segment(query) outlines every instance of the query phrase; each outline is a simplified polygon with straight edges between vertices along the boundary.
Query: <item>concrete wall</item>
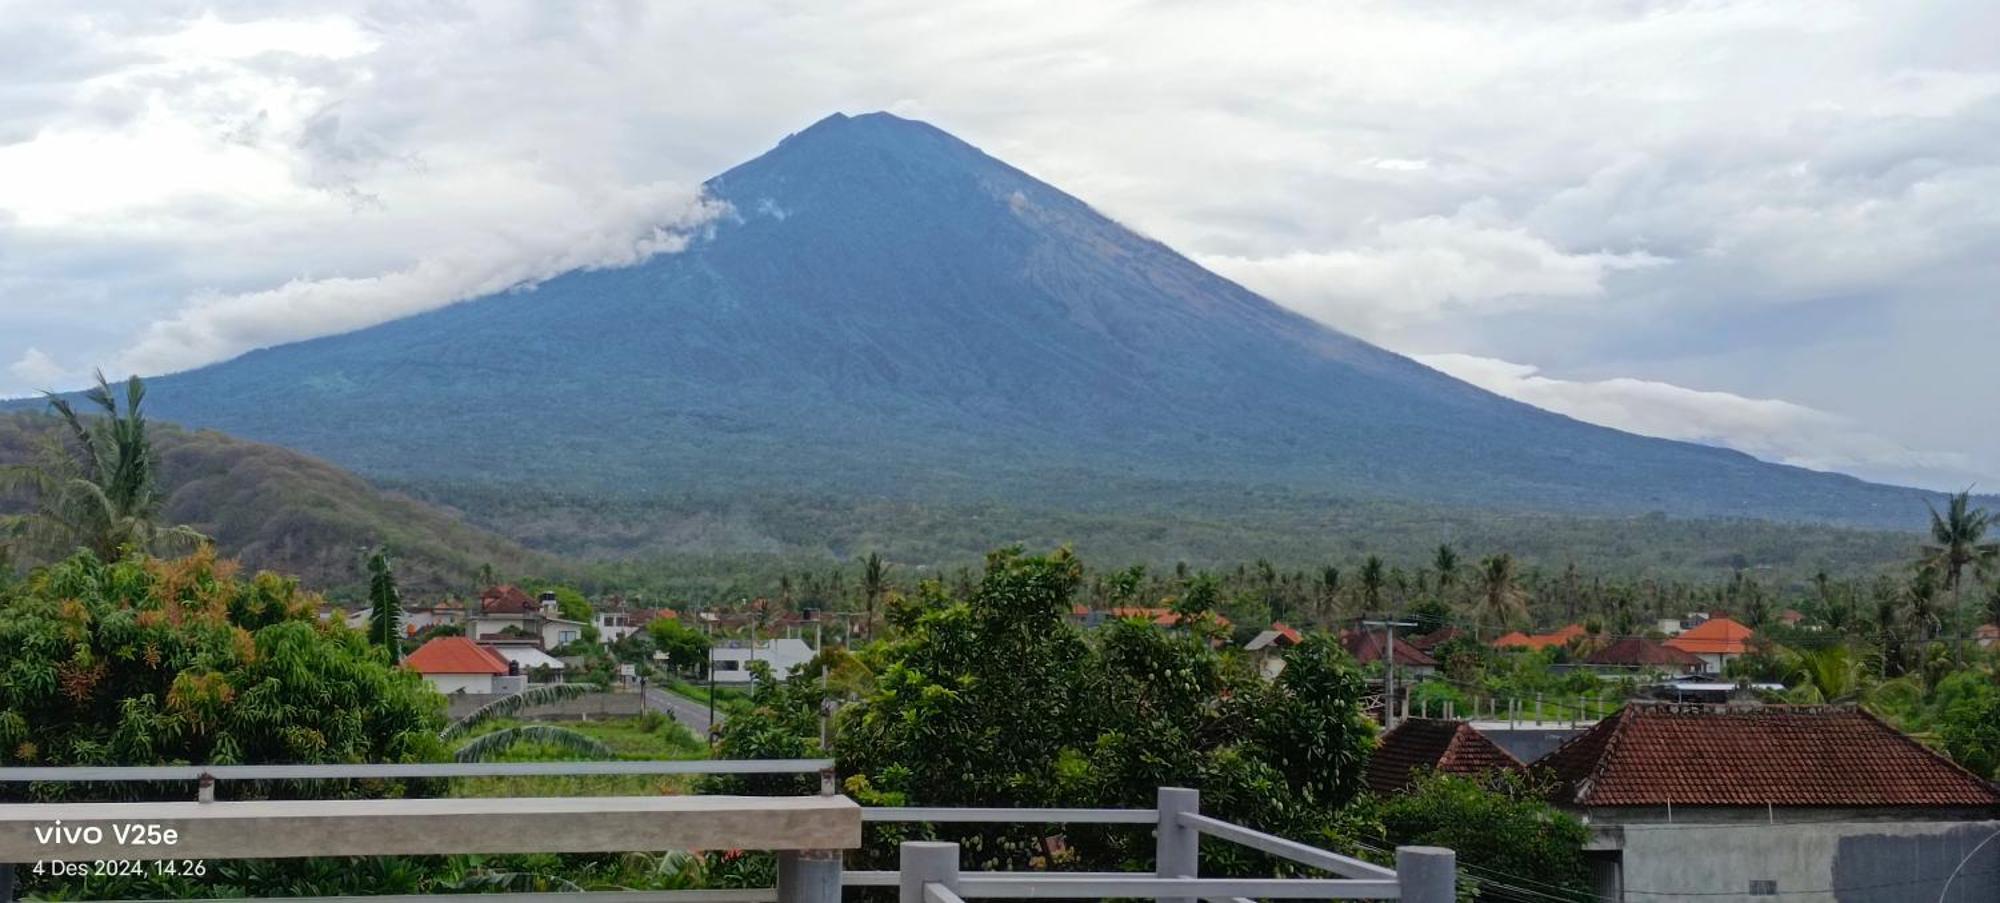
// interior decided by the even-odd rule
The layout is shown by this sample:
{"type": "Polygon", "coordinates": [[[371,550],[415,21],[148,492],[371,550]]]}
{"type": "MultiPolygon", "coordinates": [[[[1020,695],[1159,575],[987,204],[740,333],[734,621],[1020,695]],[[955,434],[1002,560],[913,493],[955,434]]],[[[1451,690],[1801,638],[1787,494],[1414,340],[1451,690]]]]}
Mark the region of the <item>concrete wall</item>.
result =
{"type": "MultiPolygon", "coordinates": [[[[637,716],[643,709],[643,701],[639,693],[616,693],[607,692],[591,694],[524,709],[513,717],[525,720],[555,721],[637,716]]],[[[448,717],[454,719],[461,718],[489,702],[502,698],[507,694],[468,694],[449,695],[448,717]]]]}
{"type": "MultiPolygon", "coordinates": [[[[1938,900],[1946,878],[1973,849],[2000,830],[2000,821],[1824,821],[1798,823],[1812,818],[1808,809],[1774,813],[1776,824],[1751,822],[1724,824],[1681,821],[1671,824],[1599,826],[1593,859],[1601,899],[1641,901],[1689,898],[1714,903],[1772,901],[1837,901],[1841,903],[1894,903],[1938,900]],[[1751,881],[1771,881],[1778,896],[1752,896],[1751,881]]],[[[1967,861],[1943,899],[1949,903],[1992,903],[2000,900],[2000,840],[1993,840],[1967,861]]]]}
{"type": "Polygon", "coordinates": [[[454,697],[463,694],[489,694],[493,687],[494,676],[485,674],[433,674],[424,676],[439,692],[454,697]]]}

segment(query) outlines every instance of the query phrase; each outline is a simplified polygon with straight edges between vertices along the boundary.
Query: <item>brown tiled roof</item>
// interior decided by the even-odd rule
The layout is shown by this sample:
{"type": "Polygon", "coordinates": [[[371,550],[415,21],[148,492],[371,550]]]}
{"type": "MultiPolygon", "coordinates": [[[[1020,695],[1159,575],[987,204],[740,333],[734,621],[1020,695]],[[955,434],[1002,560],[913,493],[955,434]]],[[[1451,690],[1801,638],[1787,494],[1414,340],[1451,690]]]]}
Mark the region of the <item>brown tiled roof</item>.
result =
{"type": "Polygon", "coordinates": [[[1412,637],[1409,641],[1413,647],[1429,652],[1437,647],[1458,637],[1467,635],[1466,631],[1454,626],[1447,626],[1428,634],[1412,637]]]}
{"type": "Polygon", "coordinates": [[[402,664],[423,674],[506,674],[509,670],[507,659],[463,636],[447,636],[433,639],[409,655],[402,664]]]}
{"type": "Polygon", "coordinates": [[[519,614],[535,610],[535,605],[524,592],[512,585],[502,585],[491,587],[482,593],[480,601],[480,612],[490,614],[519,614]]]}
{"type": "Polygon", "coordinates": [[[1625,637],[1590,655],[1584,660],[1586,664],[1620,666],[1692,666],[1701,664],[1701,660],[1693,654],[1640,637],[1625,637]]]}
{"type": "MultiPolygon", "coordinates": [[[[1342,644],[1358,663],[1367,663],[1382,660],[1386,638],[1379,630],[1352,631],[1342,637],[1342,644]]],[[[1406,642],[1397,642],[1394,647],[1396,664],[1404,666],[1436,666],[1436,661],[1432,656],[1406,642]]]]}
{"type": "Polygon", "coordinates": [[[1468,723],[1450,720],[1417,718],[1404,720],[1383,736],[1369,763],[1365,779],[1370,789],[1379,795],[1393,794],[1407,787],[1416,771],[1430,769],[1453,774],[1475,774],[1500,769],[1520,771],[1525,767],[1520,761],[1479,732],[1468,723]]]}
{"type": "Polygon", "coordinates": [[[2000,805],[2000,790],[1859,709],[1849,706],[1709,706],[1634,702],[1535,762],[1535,771],[1552,782],[1557,803],[1578,806],[1994,807],[2000,805]]]}

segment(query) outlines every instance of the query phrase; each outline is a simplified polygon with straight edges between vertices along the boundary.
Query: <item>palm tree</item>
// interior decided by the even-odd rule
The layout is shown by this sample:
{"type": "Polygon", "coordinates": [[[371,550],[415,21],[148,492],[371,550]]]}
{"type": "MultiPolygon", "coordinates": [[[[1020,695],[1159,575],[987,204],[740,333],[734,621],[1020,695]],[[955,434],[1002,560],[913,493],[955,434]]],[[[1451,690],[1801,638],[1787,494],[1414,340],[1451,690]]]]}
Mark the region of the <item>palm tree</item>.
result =
{"type": "Polygon", "coordinates": [[[20,524],[32,543],[59,553],[68,549],[85,548],[104,560],[112,560],[132,551],[147,552],[166,544],[194,547],[207,540],[197,532],[183,526],[161,527],[158,522],[163,501],[157,492],[154,451],[142,409],[145,392],[144,382],[135,375],[126,382],[122,411],[118,396],[101,372],[96,373],[97,384],[82,396],[105,413],[101,418],[86,421],[67,400],[50,393],[47,402],[60,419],[69,443],[54,441],[41,463],[7,469],[1,482],[7,487],[27,487],[37,498],[37,509],[20,524]]]}
{"type": "MultiPolygon", "coordinates": [[[[530,742],[553,746],[571,756],[599,759],[616,758],[616,752],[600,741],[576,731],[558,726],[532,724],[497,730],[470,741],[454,752],[454,759],[460,762],[486,761],[519,743],[530,742]]],[[[595,684],[579,683],[534,687],[490,702],[447,726],[439,735],[441,740],[452,741],[466,736],[482,724],[529,707],[548,704],[585,695],[602,689],[595,684]]]]}
{"type": "Polygon", "coordinates": [[[385,552],[378,548],[367,558],[367,568],[370,574],[368,635],[371,642],[387,650],[390,662],[395,663],[401,660],[401,631],[402,613],[400,597],[392,567],[385,552]]]}
{"type": "Polygon", "coordinates": [[[1970,489],[1952,496],[1944,513],[1930,505],[1932,544],[1923,545],[1920,565],[1935,568],[1942,578],[1942,588],[1952,594],[1953,608],[1958,609],[1965,567],[1971,566],[1977,574],[1989,573],[2000,558],[2000,543],[1983,542],[1986,530],[1993,521],[1987,510],[1970,508],[1970,489]]]}
{"type": "Polygon", "coordinates": [[[1863,663],[1848,646],[1843,644],[1788,654],[1785,662],[1792,672],[1793,692],[1798,701],[1815,704],[1847,701],[1858,695],[1862,687],[1863,663]]]}
{"type": "Polygon", "coordinates": [[[1939,603],[1939,572],[1933,565],[1925,564],[1920,567],[1904,594],[1911,622],[1917,627],[1919,643],[1929,642],[1934,630],[1941,625],[1939,603]]]}
{"type": "Polygon", "coordinates": [[[1518,573],[1516,563],[1510,554],[1503,553],[1482,559],[1477,575],[1481,617],[1492,621],[1495,628],[1503,628],[1513,618],[1525,612],[1525,595],[1518,586],[1518,573]]]}
{"type": "Polygon", "coordinates": [[[1458,580],[1459,556],[1449,544],[1439,544],[1434,555],[1433,566],[1437,573],[1437,586],[1442,594],[1456,587],[1458,580]]]}
{"type": "Polygon", "coordinates": [[[1359,574],[1359,579],[1364,610],[1372,613],[1378,611],[1382,589],[1386,581],[1385,567],[1381,557],[1370,554],[1364,561],[1359,574]]]}
{"type": "Polygon", "coordinates": [[[877,607],[888,588],[888,573],[891,566],[883,561],[878,553],[871,551],[864,563],[861,585],[865,608],[866,636],[872,639],[877,607]]]}

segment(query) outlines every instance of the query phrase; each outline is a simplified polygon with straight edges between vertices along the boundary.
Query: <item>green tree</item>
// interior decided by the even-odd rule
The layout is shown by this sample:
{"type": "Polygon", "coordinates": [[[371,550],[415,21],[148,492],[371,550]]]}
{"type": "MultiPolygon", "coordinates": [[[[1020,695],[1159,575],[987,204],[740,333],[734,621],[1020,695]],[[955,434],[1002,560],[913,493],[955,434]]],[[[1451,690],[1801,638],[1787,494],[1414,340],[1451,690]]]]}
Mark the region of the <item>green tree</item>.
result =
{"type": "Polygon", "coordinates": [[[2000,777],[2000,687],[1994,675],[1969,669],[1956,672],[1938,682],[1935,695],[1939,738],[1948,754],[1963,767],[1989,779],[2000,777]]]}
{"type": "MultiPolygon", "coordinates": [[[[358,631],[317,619],[318,601],[287,580],[265,572],[245,582],[233,578],[233,566],[204,549],[187,558],[168,561],[130,557],[106,564],[87,551],[35,572],[0,598],[0,719],[0,765],[203,764],[414,762],[442,760],[443,699],[414,672],[388,665],[358,631]]],[[[36,787],[37,794],[102,792],[67,786],[57,791],[36,787]]]]}
{"type": "Polygon", "coordinates": [[[1477,575],[1477,588],[1481,621],[1497,629],[1503,629],[1512,621],[1525,613],[1525,595],[1519,587],[1519,577],[1516,562],[1510,554],[1503,553],[1482,558],[1477,575]]]}
{"type": "Polygon", "coordinates": [[[659,617],[648,623],[645,628],[658,650],[666,654],[669,667],[687,673],[693,668],[695,673],[705,673],[709,657],[710,639],[701,632],[685,625],[675,618],[659,617]]]}
{"type": "Polygon", "coordinates": [[[1441,593],[1446,594],[1457,587],[1460,563],[1458,553],[1448,544],[1440,544],[1434,552],[1433,567],[1437,574],[1437,584],[1441,593]]]}
{"type": "Polygon", "coordinates": [[[1524,782],[1512,776],[1496,776],[1488,782],[1451,774],[1433,774],[1420,778],[1410,790],[1381,802],[1378,814],[1384,833],[1384,846],[1433,845],[1454,849],[1467,882],[1480,899],[1515,900],[1592,900],[1583,848],[1590,830],[1573,817],[1540,800],[1524,782]]]}
{"type": "Polygon", "coordinates": [[[1930,509],[1930,530],[1932,542],[1923,546],[1920,564],[1941,574],[1943,591],[1951,593],[1954,611],[1958,608],[1965,570],[1969,567],[1979,574],[1989,573],[2000,556],[2000,543],[1985,541],[1986,530],[1991,525],[1991,516],[1987,511],[1970,507],[1970,490],[1951,496],[1945,511],[1941,513],[1932,505],[1930,509]]]}
{"type": "Polygon", "coordinates": [[[401,662],[402,604],[391,564],[385,551],[378,549],[369,554],[366,565],[370,575],[369,592],[369,613],[367,633],[370,641],[386,650],[390,663],[401,662]]]}
{"type": "Polygon", "coordinates": [[[1387,578],[1385,564],[1379,556],[1369,555],[1364,561],[1359,574],[1359,582],[1364,611],[1372,614],[1380,612],[1381,594],[1387,578]]]}
{"type": "Polygon", "coordinates": [[[159,524],[162,501],[157,489],[155,453],[142,409],[146,386],[136,375],[126,382],[122,410],[117,393],[99,372],[96,385],[83,398],[104,413],[101,417],[86,420],[66,399],[50,394],[49,407],[60,417],[64,436],[52,439],[37,463],[9,468],[4,472],[6,486],[25,487],[35,497],[35,510],[19,524],[30,546],[43,553],[59,556],[79,548],[89,550],[101,560],[116,560],[129,551],[150,552],[169,544],[191,549],[205,539],[189,528],[159,524]]]}
{"type": "Polygon", "coordinates": [[[864,561],[861,582],[861,588],[864,604],[864,625],[865,635],[872,638],[874,629],[876,611],[889,587],[888,575],[891,568],[876,552],[871,551],[864,561]]]}

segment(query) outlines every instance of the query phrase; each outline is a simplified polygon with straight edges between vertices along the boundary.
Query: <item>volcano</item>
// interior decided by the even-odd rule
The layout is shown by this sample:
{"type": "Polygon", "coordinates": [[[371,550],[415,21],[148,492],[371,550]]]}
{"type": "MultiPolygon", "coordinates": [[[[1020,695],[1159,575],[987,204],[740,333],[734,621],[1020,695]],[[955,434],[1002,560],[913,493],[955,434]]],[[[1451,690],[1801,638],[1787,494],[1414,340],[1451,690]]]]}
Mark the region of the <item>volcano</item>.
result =
{"type": "Polygon", "coordinates": [[[791,492],[844,497],[1031,501],[1111,512],[1199,487],[1209,500],[1228,487],[1544,512],[1717,516],[1872,525],[1912,523],[1928,494],[1760,461],[1734,451],[1619,433],[1504,399],[1289,311],[1103,216],[1084,203],[923,122],[881,114],[828,117],[705,184],[732,212],[682,250],[622,268],[582,271],[350,333],[255,351],[226,362],[154,380],[149,401],[156,416],[300,449],[375,478],[409,485],[523,487],[577,494],[791,492]]]}

